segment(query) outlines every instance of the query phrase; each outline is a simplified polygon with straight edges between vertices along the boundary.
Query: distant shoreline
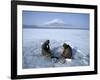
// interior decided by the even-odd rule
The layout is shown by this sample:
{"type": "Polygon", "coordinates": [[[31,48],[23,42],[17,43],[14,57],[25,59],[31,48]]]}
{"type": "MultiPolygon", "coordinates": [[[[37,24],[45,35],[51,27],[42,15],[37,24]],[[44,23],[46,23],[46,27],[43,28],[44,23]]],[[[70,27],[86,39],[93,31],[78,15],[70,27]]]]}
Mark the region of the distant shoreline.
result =
{"type": "Polygon", "coordinates": [[[90,30],[87,28],[71,28],[59,27],[39,27],[27,26],[22,27],[25,29],[72,29],[85,30],[90,30]]]}

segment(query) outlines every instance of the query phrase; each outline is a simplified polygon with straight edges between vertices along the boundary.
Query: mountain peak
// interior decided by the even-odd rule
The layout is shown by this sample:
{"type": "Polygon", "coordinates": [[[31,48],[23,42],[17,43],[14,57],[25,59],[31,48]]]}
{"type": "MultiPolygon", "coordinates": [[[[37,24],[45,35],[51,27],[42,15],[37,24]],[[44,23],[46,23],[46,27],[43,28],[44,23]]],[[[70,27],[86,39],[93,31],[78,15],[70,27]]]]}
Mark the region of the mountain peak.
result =
{"type": "Polygon", "coordinates": [[[44,24],[45,25],[57,24],[65,24],[63,20],[59,19],[54,19],[50,21],[49,21],[44,24]]]}

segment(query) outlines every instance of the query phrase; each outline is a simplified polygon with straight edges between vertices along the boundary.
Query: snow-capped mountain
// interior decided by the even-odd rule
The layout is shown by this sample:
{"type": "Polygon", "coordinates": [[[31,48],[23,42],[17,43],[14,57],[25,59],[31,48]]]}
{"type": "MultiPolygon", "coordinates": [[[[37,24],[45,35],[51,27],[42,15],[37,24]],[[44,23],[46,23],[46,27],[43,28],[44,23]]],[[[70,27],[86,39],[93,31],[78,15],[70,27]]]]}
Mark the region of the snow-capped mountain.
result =
{"type": "Polygon", "coordinates": [[[65,24],[63,20],[59,19],[54,19],[52,20],[47,22],[43,25],[48,25],[56,23],[57,24],[65,24]]]}
{"type": "Polygon", "coordinates": [[[52,20],[47,22],[43,24],[43,27],[51,28],[56,29],[63,29],[72,28],[72,25],[67,23],[61,19],[54,19],[52,20]]]}
{"type": "Polygon", "coordinates": [[[53,27],[60,27],[68,25],[62,20],[60,19],[54,19],[52,20],[45,23],[44,22],[44,26],[53,27]]]}

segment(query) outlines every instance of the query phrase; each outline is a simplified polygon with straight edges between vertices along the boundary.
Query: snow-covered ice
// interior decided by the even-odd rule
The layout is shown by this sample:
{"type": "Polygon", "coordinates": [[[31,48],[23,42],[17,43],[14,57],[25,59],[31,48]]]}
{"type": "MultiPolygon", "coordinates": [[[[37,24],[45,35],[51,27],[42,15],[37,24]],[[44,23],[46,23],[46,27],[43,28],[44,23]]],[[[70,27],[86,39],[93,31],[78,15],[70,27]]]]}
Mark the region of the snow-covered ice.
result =
{"type": "Polygon", "coordinates": [[[90,48],[89,44],[90,46],[89,37],[89,30],[85,30],[69,29],[24,29],[23,27],[23,46],[22,50],[23,48],[22,59],[22,65],[23,69],[34,68],[40,68],[57,67],[66,67],[71,66],[69,67],[74,66],[87,66],[89,65],[90,55],[90,49],[88,48],[90,48]],[[66,42],[67,43],[72,47],[73,51],[73,59],[71,61],[65,60],[67,61],[63,64],[58,61],[56,63],[56,59],[46,58],[41,55],[41,45],[45,40],[49,39],[50,41],[50,47],[52,51],[53,55],[57,56],[58,58],[61,54],[62,48],[62,44],[66,42]]]}

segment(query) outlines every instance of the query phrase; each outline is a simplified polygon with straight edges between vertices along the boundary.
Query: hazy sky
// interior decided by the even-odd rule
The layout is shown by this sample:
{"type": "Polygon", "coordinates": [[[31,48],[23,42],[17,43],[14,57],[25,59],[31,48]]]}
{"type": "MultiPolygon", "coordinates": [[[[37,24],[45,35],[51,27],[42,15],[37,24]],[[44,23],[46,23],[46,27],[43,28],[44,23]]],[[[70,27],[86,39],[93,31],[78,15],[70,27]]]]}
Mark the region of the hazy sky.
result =
{"type": "Polygon", "coordinates": [[[80,26],[80,28],[89,28],[89,14],[75,13],[68,13],[54,12],[42,12],[44,11],[41,12],[37,11],[39,12],[33,11],[23,11],[22,16],[23,25],[42,25],[50,21],[52,21],[56,19],[63,21],[65,24],[75,25],[76,26],[80,26]]]}

